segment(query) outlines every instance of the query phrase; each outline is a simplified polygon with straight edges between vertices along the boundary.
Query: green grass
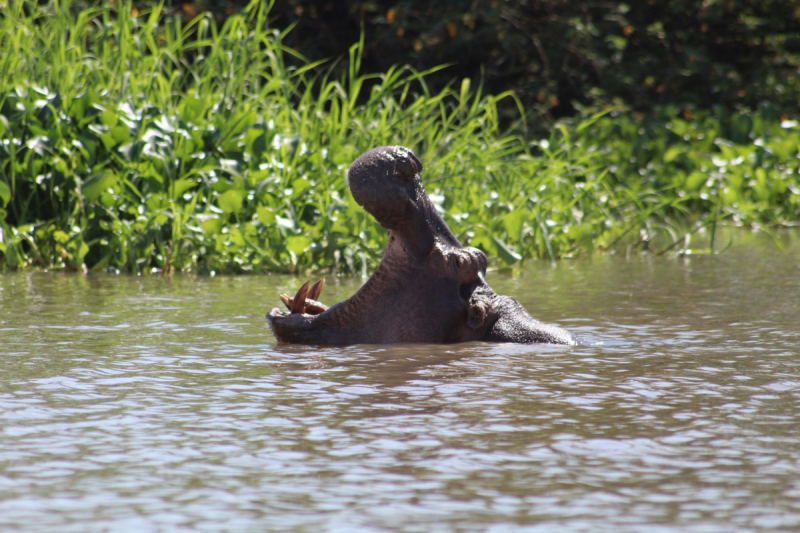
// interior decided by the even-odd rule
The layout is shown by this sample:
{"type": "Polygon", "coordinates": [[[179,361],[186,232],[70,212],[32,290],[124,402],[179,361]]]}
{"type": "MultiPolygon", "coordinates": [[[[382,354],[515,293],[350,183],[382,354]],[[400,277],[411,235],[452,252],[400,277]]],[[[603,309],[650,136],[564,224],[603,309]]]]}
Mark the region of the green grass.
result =
{"type": "Polygon", "coordinates": [[[268,27],[266,10],[255,2],[244,15],[230,17],[221,29],[205,15],[187,22],[165,15],[160,6],[144,14],[118,2],[78,12],[66,1],[39,6],[35,1],[9,2],[0,19],[0,268],[118,269],[129,272],[190,269],[202,272],[305,271],[365,272],[378,264],[386,234],[351,198],[345,182],[346,169],[362,153],[378,145],[399,144],[412,148],[426,165],[422,178],[430,195],[463,243],[484,249],[495,266],[508,267],[528,258],[557,258],[635,246],[637,250],[680,251],[688,246],[687,236],[725,222],[770,227],[800,221],[799,127],[766,107],[749,115],[725,116],[723,112],[682,120],[666,109],[661,119],[638,120],[626,114],[602,113],[555,126],[549,140],[530,139],[524,121],[501,128],[496,102],[514,95],[484,95],[466,80],[434,95],[425,85],[425,74],[399,67],[378,75],[360,73],[361,42],[352,47],[344,75],[333,77],[331,65],[310,63],[282,45],[283,32],[268,27]]]}

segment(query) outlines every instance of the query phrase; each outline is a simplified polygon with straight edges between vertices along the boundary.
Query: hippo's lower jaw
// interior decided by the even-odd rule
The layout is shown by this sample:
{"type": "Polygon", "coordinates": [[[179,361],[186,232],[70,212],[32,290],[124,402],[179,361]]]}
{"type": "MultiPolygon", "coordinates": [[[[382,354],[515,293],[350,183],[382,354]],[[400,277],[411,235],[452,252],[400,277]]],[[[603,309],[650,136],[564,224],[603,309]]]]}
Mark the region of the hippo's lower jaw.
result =
{"type": "Polygon", "coordinates": [[[351,190],[356,201],[376,218],[389,232],[389,240],[383,259],[375,272],[354,296],[329,308],[316,301],[322,288],[321,281],[309,289],[307,282],[293,298],[281,297],[290,314],[274,308],[267,316],[269,326],[279,342],[298,344],[331,344],[450,343],[480,340],[494,342],[578,344],[578,340],[565,330],[538,322],[513,298],[497,295],[484,280],[487,263],[485,255],[480,250],[463,247],[436,211],[422,187],[420,175],[422,164],[410,150],[400,147],[382,147],[367,152],[352,165],[348,174],[351,190]]]}

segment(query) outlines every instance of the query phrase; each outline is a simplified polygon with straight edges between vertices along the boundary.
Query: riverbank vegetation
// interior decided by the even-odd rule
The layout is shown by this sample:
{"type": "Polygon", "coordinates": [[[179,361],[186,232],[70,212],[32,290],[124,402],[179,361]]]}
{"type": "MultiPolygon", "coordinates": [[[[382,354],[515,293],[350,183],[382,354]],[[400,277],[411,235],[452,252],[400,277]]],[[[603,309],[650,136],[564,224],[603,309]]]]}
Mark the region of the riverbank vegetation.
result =
{"type": "Polygon", "coordinates": [[[445,70],[419,72],[400,65],[375,74],[361,70],[364,41],[353,45],[342,66],[306,60],[284,42],[291,29],[271,30],[263,3],[257,1],[219,26],[213,17],[200,15],[188,21],[165,15],[160,5],[144,11],[119,2],[81,10],[56,2],[9,2],[0,19],[0,268],[117,269],[132,273],[179,270],[206,272],[300,272],[310,270],[364,273],[378,264],[386,234],[350,197],[345,172],[354,159],[374,146],[398,144],[412,148],[424,163],[423,181],[429,194],[463,244],[484,248],[495,267],[507,267],[529,258],[556,258],[620,250],[670,253],[688,249],[692,234],[706,231],[713,249],[724,247],[712,237],[720,223],[767,228],[800,222],[800,124],[767,103],[747,111],[688,111],[674,106],[641,115],[622,107],[591,109],[553,124],[548,135],[535,135],[524,105],[514,93],[486,94],[479,84],[457,79],[442,91],[430,90],[425,77],[445,70]],[[498,103],[513,103],[518,115],[511,123],[499,114],[498,103]]]}

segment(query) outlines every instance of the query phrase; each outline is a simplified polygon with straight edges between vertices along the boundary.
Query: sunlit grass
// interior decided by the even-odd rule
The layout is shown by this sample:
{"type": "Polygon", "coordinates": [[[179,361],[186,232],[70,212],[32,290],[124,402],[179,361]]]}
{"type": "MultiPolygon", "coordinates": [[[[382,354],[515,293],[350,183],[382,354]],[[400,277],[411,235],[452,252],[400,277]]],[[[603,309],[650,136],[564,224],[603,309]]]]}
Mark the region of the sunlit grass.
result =
{"type": "Polygon", "coordinates": [[[687,247],[685,235],[724,222],[770,225],[795,223],[799,218],[797,148],[800,138],[798,126],[761,111],[752,117],[705,116],[689,122],[671,117],[642,123],[624,115],[599,114],[556,127],[548,140],[528,139],[522,111],[519,123],[501,129],[496,103],[513,95],[486,95],[464,80],[439,93],[429,90],[424,75],[402,67],[378,74],[363,74],[359,65],[363,43],[353,45],[343,74],[334,76],[329,64],[310,63],[281,44],[285,32],[269,28],[264,3],[254,2],[244,14],[230,17],[221,29],[210,17],[200,16],[187,23],[164,14],[162,6],[137,14],[129,4],[112,3],[78,12],[67,2],[11,2],[0,18],[0,263],[4,267],[115,268],[130,272],[177,269],[205,271],[307,271],[365,272],[377,264],[385,241],[385,232],[353,202],[345,182],[345,171],[358,155],[376,146],[400,144],[412,148],[423,161],[425,187],[463,243],[483,248],[500,268],[527,258],[556,258],[632,246],[638,250],[677,251],[687,247]]]}

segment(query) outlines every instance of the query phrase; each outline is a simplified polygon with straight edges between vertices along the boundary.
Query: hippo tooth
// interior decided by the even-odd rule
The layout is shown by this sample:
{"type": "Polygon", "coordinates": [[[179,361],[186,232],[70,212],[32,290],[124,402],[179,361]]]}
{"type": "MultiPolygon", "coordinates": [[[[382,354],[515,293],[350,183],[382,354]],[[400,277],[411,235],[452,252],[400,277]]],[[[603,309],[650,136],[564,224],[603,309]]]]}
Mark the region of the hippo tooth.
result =
{"type": "Polygon", "coordinates": [[[280,294],[280,299],[289,310],[291,310],[292,306],[292,298],[285,294],[280,294]]]}
{"type": "Polygon", "coordinates": [[[307,295],[307,299],[318,300],[325,283],[325,278],[322,278],[312,286],[309,290],[307,295]]]}
{"type": "Polygon", "coordinates": [[[296,294],[293,299],[292,304],[290,311],[293,313],[302,313],[304,312],[306,296],[307,296],[309,287],[310,280],[303,284],[296,294]]]}

